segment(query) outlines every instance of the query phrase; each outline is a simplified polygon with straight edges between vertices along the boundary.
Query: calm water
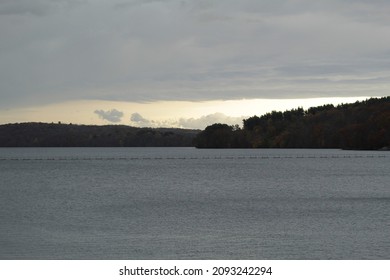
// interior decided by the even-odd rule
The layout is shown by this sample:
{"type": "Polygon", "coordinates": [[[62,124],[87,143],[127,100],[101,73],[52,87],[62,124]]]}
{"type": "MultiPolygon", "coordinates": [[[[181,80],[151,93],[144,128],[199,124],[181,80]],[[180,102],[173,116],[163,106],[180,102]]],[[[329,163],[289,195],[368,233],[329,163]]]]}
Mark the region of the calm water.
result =
{"type": "Polygon", "coordinates": [[[390,259],[390,154],[386,152],[374,152],[327,150],[198,150],[191,148],[101,148],[27,149],[0,149],[0,259],[390,259]]]}

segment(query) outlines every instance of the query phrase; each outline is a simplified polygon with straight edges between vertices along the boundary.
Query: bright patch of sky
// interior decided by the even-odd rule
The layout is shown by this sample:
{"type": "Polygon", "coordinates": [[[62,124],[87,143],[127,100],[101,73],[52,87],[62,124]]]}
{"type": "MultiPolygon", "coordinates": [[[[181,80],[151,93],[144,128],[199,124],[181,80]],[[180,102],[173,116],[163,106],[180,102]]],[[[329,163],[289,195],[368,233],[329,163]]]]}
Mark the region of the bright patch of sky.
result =
{"type": "Polygon", "coordinates": [[[283,111],[301,107],[307,109],[310,107],[328,104],[352,103],[358,100],[364,100],[368,97],[353,97],[345,98],[321,98],[299,99],[260,99],[220,101],[207,101],[199,102],[177,101],[164,101],[148,103],[140,103],[105,101],[94,100],[86,101],[78,101],[34,107],[21,108],[10,110],[5,110],[0,116],[0,123],[21,122],[55,122],[79,124],[96,124],[100,125],[111,124],[116,124],[129,125],[139,127],[170,127],[203,129],[208,125],[215,123],[225,123],[231,125],[239,124],[241,127],[243,119],[255,115],[259,116],[273,110],[283,111]]]}

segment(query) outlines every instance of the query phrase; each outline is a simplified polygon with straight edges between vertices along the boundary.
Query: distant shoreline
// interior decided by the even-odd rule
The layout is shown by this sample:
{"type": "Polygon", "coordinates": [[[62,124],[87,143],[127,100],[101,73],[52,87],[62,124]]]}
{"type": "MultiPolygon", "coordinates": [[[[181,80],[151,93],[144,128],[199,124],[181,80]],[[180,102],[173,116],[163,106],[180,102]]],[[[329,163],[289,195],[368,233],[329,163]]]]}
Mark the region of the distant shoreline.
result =
{"type": "Polygon", "coordinates": [[[54,123],[21,123],[0,125],[0,147],[192,147],[194,137],[200,130],[170,128],[139,128],[122,125],[106,125],[102,126],[96,125],[81,125],[54,123]]]}
{"type": "Polygon", "coordinates": [[[35,122],[7,124],[0,125],[0,147],[192,147],[205,149],[210,148],[230,149],[235,148],[252,149],[250,148],[323,149],[366,150],[390,151],[390,97],[385,97],[347,104],[342,104],[336,107],[330,104],[306,109],[298,108],[283,112],[274,111],[261,116],[254,116],[243,120],[243,127],[218,123],[208,126],[204,130],[172,128],[141,128],[122,125],[82,125],[55,123],[39,123],[35,122]]]}

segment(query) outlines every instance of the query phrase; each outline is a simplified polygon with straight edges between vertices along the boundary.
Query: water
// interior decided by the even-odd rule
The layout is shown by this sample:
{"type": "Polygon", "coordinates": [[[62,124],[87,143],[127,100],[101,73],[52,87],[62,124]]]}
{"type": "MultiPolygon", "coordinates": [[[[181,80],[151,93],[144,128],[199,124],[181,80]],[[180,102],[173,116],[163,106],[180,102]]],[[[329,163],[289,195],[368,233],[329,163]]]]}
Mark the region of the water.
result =
{"type": "Polygon", "coordinates": [[[200,150],[189,148],[32,148],[12,149],[8,148],[0,150],[0,259],[390,259],[390,156],[388,152],[321,150],[200,150]]]}

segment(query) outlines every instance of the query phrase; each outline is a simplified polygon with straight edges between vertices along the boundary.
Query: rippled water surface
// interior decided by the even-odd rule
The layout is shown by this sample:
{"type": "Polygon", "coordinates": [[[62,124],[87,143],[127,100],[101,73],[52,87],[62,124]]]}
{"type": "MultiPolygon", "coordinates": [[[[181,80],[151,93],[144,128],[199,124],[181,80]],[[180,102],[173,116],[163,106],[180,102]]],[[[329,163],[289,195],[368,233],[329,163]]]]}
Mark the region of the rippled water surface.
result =
{"type": "Polygon", "coordinates": [[[390,152],[376,152],[324,150],[200,150],[189,148],[33,148],[13,149],[0,149],[0,259],[390,259],[390,152]]]}

